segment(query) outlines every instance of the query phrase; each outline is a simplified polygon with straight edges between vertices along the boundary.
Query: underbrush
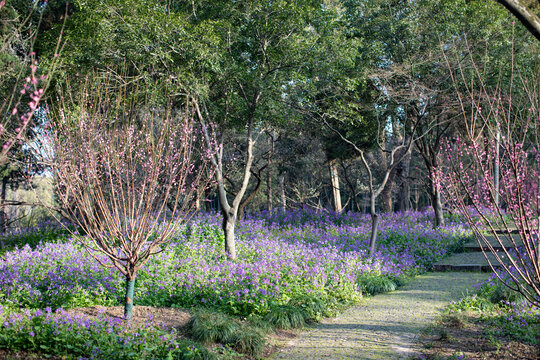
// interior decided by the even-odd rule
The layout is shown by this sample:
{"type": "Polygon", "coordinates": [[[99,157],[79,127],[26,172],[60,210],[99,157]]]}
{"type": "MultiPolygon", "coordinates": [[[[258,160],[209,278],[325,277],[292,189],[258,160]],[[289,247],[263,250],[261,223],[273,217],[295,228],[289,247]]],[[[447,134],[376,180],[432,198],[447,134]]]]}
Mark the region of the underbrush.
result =
{"type": "MultiPolygon", "coordinates": [[[[312,212],[293,214],[278,221],[272,220],[275,215],[242,221],[237,228],[237,260],[230,260],[223,252],[223,239],[217,215],[202,214],[178,232],[168,248],[153,257],[139,272],[136,281],[135,305],[142,305],[207,310],[194,311],[188,331],[193,340],[210,345],[217,353],[259,356],[265,345],[265,333],[277,329],[293,329],[335,314],[345,307],[358,302],[364,296],[391,291],[404,284],[409,278],[426,270],[436,261],[463,242],[469,233],[459,224],[449,224],[444,228],[436,230],[417,213],[387,214],[381,219],[378,250],[373,257],[368,256],[368,220],[363,214],[331,214],[317,218],[312,212]]],[[[53,229],[19,236],[10,242],[17,246],[0,257],[0,304],[15,309],[67,308],[122,305],[124,280],[119,273],[103,267],[85,252],[80,242],[85,238],[67,239],[53,229]]],[[[114,346],[106,345],[126,336],[97,322],[87,325],[97,330],[86,333],[93,339],[89,344],[67,346],[53,349],[38,333],[49,331],[35,316],[31,319],[27,316],[21,326],[1,329],[2,342],[0,347],[74,356],[92,346],[96,349],[106,348],[118,357],[114,346]]],[[[130,356],[145,356],[152,359],[153,350],[163,355],[170,341],[184,350],[172,350],[172,358],[186,357],[184,341],[159,329],[148,329],[137,333],[144,338],[129,338],[129,342],[148,342],[148,347],[134,347],[130,356]]],[[[76,341],[66,329],[64,343],[76,341]]],[[[193,353],[208,354],[196,346],[193,353]]]]}
{"type": "Polygon", "coordinates": [[[429,327],[421,337],[420,341],[424,348],[422,357],[417,358],[426,360],[445,359],[469,359],[484,358],[488,359],[537,358],[540,341],[540,309],[533,307],[520,296],[497,281],[494,275],[489,280],[481,284],[473,291],[467,294],[459,301],[449,305],[436,323],[429,327]]]}
{"type": "Polygon", "coordinates": [[[179,338],[174,332],[166,331],[155,324],[135,329],[127,329],[125,323],[118,319],[103,316],[96,319],[81,315],[68,314],[62,308],[52,313],[51,309],[19,312],[6,311],[0,307],[0,321],[2,325],[0,332],[0,348],[5,348],[52,355],[64,356],[68,359],[93,359],[114,360],[123,359],[127,360],[152,359],[212,359],[213,355],[203,347],[191,341],[179,338]]]}
{"type": "Polygon", "coordinates": [[[60,243],[66,241],[70,236],[70,231],[63,225],[56,222],[46,222],[37,226],[24,229],[13,230],[6,234],[0,236],[0,255],[4,254],[9,251],[26,246],[34,248],[40,244],[49,243],[60,243]]]}
{"type": "Polygon", "coordinates": [[[470,312],[474,312],[480,315],[480,320],[486,324],[486,334],[492,338],[507,337],[529,344],[540,345],[540,309],[534,307],[525,300],[522,295],[506,287],[499,281],[493,275],[491,279],[479,286],[475,291],[456,303],[451,304],[448,309],[448,313],[470,312]]]}

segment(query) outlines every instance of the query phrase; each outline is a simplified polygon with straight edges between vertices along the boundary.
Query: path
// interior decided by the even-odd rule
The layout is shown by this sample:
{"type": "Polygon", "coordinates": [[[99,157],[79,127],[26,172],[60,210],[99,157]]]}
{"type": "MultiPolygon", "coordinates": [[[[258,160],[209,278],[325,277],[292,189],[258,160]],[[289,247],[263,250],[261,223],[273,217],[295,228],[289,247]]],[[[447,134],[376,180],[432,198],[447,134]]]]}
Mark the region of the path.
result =
{"type": "Polygon", "coordinates": [[[366,299],[362,305],[352,307],[333,319],[326,319],[309,330],[304,332],[287,346],[271,358],[275,360],[309,360],[326,359],[341,360],[364,359],[368,360],[377,359],[405,359],[415,354],[414,341],[417,334],[437,317],[439,313],[450,301],[459,299],[466,290],[471,288],[474,284],[487,278],[486,273],[460,272],[436,272],[418,276],[413,281],[393,292],[366,299]]]}

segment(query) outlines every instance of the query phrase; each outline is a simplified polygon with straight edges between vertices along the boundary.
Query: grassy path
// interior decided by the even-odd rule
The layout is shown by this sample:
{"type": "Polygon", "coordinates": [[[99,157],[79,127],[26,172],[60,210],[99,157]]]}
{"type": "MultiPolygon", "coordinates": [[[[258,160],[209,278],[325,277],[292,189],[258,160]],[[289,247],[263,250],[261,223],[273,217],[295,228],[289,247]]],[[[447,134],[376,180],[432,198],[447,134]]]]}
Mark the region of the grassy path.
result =
{"type": "Polygon", "coordinates": [[[302,334],[281,351],[274,355],[272,359],[294,360],[323,359],[382,359],[406,359],[415,354],[414,341],[418,332],[432,322],[443,307],[453,300],[459,299],[464,292],[478,282],[487,278],[488,274],[465,272],[440,272],[426,274],[416,277],[412,282],[393,292],[376,296],[365,300],[363,304],[350,308],[336,318],[326,320],[302,334]]]}

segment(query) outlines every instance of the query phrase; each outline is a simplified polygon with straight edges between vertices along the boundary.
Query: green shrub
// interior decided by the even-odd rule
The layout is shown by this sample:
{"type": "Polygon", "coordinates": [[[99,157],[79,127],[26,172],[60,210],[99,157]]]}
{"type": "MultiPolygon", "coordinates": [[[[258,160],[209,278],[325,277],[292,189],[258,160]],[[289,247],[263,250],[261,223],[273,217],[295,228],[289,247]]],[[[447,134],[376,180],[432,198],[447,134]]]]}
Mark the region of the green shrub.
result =
{"type": "Polygon", "coordinates": [[[187,326],[189,332],[194,340],[207,344],[210,343],[217,343],[226,344],[231,343],[234,335],[238,331],[239,323],[229,316],[219,312],[213,312],[206,310],[200,310],[193,314],[187,326]]]}
{"type": "Polygon", "coordinates": [[[362,292],[368,295],[376,295],[376,294],[388,292],[396,290],[397,286],[396,283],[385,276],[372,273],[364,274],[359,277],[357,281],[358,285],[362,292]]]}
{"type": "Polygon", "coordinates": [[[257,356],[261,355],[264,349],[266,342],[264,333],[260,330],[249,326],[246,326],[239,330],[241,331],[236,331],[233,335],[231,341],[233,345],[234,349],[242,353],[253,356],[257,356]]]}
{"type": "Polygon", "coordinates": [[[240,324],[236,319],[223,313],[215,312],[205,309],[201,309],[193,314],[187,326],[189,332],[193,339],[206,344],[213,343],[226,345],[230,345],[236,350],[252,356],[257,356],[261,354],[264,349],[265,343],[265,336],[262,330],[249,325],[240,324]]]}
{"type": "Polygon", "coordinates": [[[329,308],[327,301],[319,297],[307,295],[293,299],[288,304],[294,306],[301,308],[306,322],[317,322],[321,320],[324,316],[331,316],[332,314],[329,308]]]}
{"type": "Polygon", "coordinates": [[[487,299],[483,297],[476,294],[469,294],[457,302],[451,303],[448,308],[451,311],[485,311],[493,309],[494,305],[487,299]]]}
{"type": "Polygon", "coordinates": [[[300,328],[305,325],[305,321],[306,315],[301,307],[290,305],[277,305],[272,307],[270,312],[263,318],[277,328],[280,329],[285,329],[300,328]]]}

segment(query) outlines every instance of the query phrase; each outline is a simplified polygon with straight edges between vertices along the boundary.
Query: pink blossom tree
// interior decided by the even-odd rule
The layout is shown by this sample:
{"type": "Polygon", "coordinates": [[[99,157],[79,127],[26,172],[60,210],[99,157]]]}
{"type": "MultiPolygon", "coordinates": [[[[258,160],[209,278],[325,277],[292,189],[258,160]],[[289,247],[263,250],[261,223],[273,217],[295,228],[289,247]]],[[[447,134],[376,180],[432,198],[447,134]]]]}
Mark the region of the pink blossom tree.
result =
{"type": "Polygon", "coordinates": [[[466,86],[457,94],[461,104],[470,104],[462,107],[465,135],[446,142],[443,148],[446,155],[446,169],[441,169],[437,175],[439,183],[455,206],[471,226],[482,249],[493,270],[498,266],[503,270],[496,273],[501,281],[510,288],[520,293],[533,305],[540,306],[540,145],[539,131],[540,121],[538,74],[513,70],[505,87],[502,82],[490,91],[483,76],[486,72],[475,64],[475,72],[468,82],[464,72],[456,71],[452,75],[466,86]],[[489,241],[486,230],[495,241],[489,241]]]}
{"type": "MultiPolygon", "coordinates": [[[[187,106],[181,110],[149,108],[145,105],[125,104],[127,95],[121,92],[111,95],[105,90],[97,90],[89,82],[84,88],[81,98],[68,106],[63,101],[58,109],[51,111],[51,121],[45,146],[48,161],[54,174],[59,201],[64,208],[67,218],[86,235],[78,238],[90,255],[103,266],[118,269],[126,279],[125,318],[130,319],[132,315],[135,280],[138,271],[152,256],[164,250],[168,244],[179,232],[193,213],[199,197],[205,190],[211,176],[208,172],[207,164],[211,155],[202,144],[194,124],[191,108],[187,106]]],[[[101,84],[101,89],[108,89],[110,84],[101,84]]]]}

